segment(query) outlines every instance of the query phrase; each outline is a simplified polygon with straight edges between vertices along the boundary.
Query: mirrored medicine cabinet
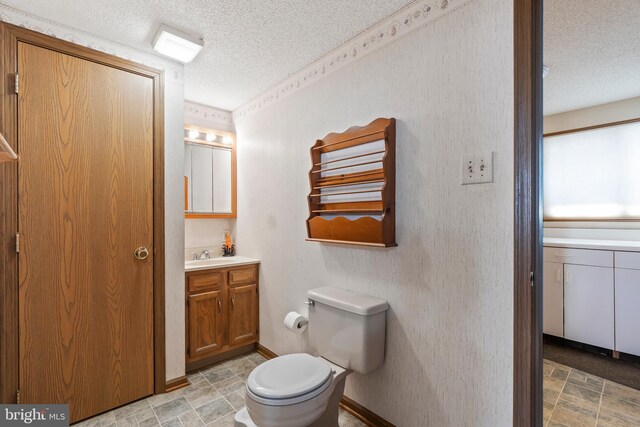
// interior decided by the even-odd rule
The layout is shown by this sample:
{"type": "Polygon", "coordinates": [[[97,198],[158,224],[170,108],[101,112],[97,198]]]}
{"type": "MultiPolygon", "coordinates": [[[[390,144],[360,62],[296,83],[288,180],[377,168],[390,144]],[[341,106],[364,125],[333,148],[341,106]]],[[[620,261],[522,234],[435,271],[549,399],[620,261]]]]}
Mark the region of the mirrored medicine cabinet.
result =
{"type": "Polygon", "coordinates": [[[185,211],[185,218],[235,218],[237,214],[236,209],[236,134],[229,132],[189,125],[184,127],[185,169],[184,175],[185,211]]]}

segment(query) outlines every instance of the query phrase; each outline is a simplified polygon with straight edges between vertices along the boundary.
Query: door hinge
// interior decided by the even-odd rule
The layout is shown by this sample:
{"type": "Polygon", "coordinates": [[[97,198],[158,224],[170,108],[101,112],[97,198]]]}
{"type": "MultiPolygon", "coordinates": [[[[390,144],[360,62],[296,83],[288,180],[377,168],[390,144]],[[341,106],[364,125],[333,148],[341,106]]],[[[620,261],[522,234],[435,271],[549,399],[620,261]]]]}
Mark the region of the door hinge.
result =
{"type": "Polygon", "coordinates": [[[19,74],[16,73],[14,76],[14,90],[15,94],[18,94],[19,92],[20,84],[19,86],[20,81],[19,78],[19,74]]]}
{"type": "Polygon", "coordinates": [[[20,251],[20,234],[18,233],[16,233],[16,253],[19,253],[20,251]]]}
{"type": "Polygon", "coordinates": [[[20,390],[17,390],[16,393],[16,403],[19,404],[20,404],[20,390]]]}
{"type": "Polygon", "coordinates": [[[535,274],[532,270],[530,274],[530,279],[531,287],[533,287],[535,282],[535,274]]]}

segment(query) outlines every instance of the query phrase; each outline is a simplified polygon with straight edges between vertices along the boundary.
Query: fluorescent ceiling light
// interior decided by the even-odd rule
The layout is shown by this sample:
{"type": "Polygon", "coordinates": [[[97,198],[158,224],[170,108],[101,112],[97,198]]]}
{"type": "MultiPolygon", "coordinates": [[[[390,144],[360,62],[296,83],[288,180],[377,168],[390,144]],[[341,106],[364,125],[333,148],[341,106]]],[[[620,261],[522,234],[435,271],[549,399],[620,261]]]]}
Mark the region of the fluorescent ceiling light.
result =
{"type": "Polygon", "coordinates": [[[163,55],[167,56],[183,63],[189,63],[197,56],[204,46],[204,41],[197,37],[193,36],[163,25],[161,25],[153,43],[153,49],[163,55]]]}

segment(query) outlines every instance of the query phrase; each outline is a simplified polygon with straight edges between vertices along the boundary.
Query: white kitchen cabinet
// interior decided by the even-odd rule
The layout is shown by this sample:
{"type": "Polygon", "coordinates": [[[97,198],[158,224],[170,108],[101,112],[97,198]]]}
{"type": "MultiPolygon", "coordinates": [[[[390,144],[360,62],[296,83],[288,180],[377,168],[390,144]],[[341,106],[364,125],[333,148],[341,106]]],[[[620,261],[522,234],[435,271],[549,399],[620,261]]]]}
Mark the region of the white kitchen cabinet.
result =
{"type": "Polygon", "coordinates": [[[546,334],[562,337],[564,336],[564,293],[563,289],[564,285],[564,264],[557,262],[551,262],[545,261],[543,275],[543,332],[546,334]]]}
{"type": "Polygon", "coordinates": [[[598,267],[582,265],[564,264],[564,338],[608,349],[614,349],[614,269],[609,267],[598,267]]]}
{"type": "Polygon", "coordinates": [[[617,351],[636,355],[640,355],[640,269],[630,269],[616,268],[615,273],[615,325],[616,349],[617,351]]]}
{"type": "Polygon", "coordinates": [[[567,264],[606,267],[614,267],[614,254],[612,251],[602,250],[591,250],[568,248],[545,247],[543,252],[545,261],[555,262],[567,264]]]}

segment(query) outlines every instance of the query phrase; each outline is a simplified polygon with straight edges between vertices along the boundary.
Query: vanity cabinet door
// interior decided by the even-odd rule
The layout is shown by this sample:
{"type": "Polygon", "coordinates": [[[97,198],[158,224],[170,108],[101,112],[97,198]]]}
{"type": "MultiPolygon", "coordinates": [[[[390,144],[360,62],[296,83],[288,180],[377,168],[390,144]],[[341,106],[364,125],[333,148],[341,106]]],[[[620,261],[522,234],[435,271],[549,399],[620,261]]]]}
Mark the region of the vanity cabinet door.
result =
{"type": "Polygon", "coordinates": [[[229,345],[233,345],[248,341],[253,341],[257,340],[258,330],[257,324],[258,312],[258,297],[256,284],[247,285],[229,288],[228,294],[229,298],[229,345]]]}
{"type": "Polygon", "coordinates": [[[214,290],[207,292],[191,295],[188,298],[189,328],[189,358],[194,359],[219,350],[223,345],[224,336],[223,315],[222,290],[214,290]]]}
{"type": "Polygon", "coordinates": [[[544,261],[543,288],[543,332],[546,334],[562,337],[564,336],[564,265],[561,263],[544,261]]]}
{"type": "Polygon", "coordinates": [[[608,349],[614,349],[614,268],[598,267],[581,265],[565,264],[564,271],[564,278],[565,326],[564,330],[565,338],[571,340],[608,349]]]}

